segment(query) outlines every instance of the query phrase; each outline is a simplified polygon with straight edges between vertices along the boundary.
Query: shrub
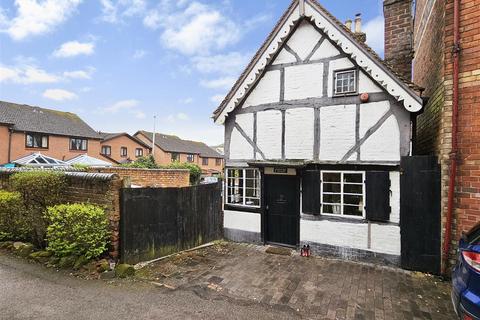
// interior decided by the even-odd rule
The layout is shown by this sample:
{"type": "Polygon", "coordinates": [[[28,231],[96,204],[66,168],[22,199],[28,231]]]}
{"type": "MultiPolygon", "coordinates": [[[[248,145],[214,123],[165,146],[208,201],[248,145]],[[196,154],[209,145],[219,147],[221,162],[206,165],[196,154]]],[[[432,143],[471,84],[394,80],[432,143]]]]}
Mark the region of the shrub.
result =
{"type": "Polygon", "coordinates": [[[106,251],[109,235],[109,223],[104,210],[100,207],[89,204],[63,204],[47,208],[46,218],[50,221],[47,230],[47,250],[51,251],[56,257],[77,256],[83,256],[88,259],[91,259],[99,256],[106,251]]]}
{"type": "Polygon", "coordinates": [[[190,170],[190,183],[193,184],[197,184],[199,183],[202,172],[201,168],[198,165],[191,163],[174,162],[164,167],[170,169],[186,169],[190,170]]]}
{"type": "Polygon", "coordinates": [[[18,192],[9,192],[0,190],[0,241],[11,240],[27,240],[31,230],[30,229],[26,218],[21,196],[18,192]]]}
{"type": "Polygon", "coordinates": [[[154,169],[158,168],[158,167],[152,155],[148,155],[148,156],[138,158],[138,159],[133,162],[125,164],[122,164],[123,167],[137,168],[154,169]]]}
{"type": "Polygon", "coordinates": [[[66,186],[66,179],[64,173],[49,171],[27,171],[14,174],[11,178],[12,186],[14,190],[20,193],[26,211],[26,217],[32,231],[31,238],[35,245],[42,248],[45,246],[46,223],[44,216],[46,210],[48,206],[52,206],[60,203],[61,199],[62,193],[66,186]]]}

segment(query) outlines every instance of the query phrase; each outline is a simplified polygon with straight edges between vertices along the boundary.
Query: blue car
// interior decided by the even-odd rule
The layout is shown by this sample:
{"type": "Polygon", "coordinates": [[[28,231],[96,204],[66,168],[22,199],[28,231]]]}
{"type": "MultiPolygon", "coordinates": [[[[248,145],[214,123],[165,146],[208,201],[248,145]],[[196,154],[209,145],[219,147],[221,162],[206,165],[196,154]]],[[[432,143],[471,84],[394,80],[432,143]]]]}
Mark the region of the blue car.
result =
{"type": "Polygon", "coordinates": [[[452,301],[456,312],[460,319],[465,320],[480,320],[480,222],[467,233],[463,234],[459,244],[459,253],[457,263],[453,270],[452,279],[452,301]]]}

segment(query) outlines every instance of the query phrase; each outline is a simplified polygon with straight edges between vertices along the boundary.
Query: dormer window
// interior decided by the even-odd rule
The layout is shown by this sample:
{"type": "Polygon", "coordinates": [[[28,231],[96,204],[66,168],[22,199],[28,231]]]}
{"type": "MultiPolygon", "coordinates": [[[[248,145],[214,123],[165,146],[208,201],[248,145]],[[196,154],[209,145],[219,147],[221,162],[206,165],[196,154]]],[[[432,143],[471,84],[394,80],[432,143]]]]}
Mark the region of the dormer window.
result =
{"type": "Polygon", "coordinates": [[[334,72],[334,95],[340,95],[353,94],[357,92],[357,71],[354,69],[350,70],[343,70],[334,72]]]}

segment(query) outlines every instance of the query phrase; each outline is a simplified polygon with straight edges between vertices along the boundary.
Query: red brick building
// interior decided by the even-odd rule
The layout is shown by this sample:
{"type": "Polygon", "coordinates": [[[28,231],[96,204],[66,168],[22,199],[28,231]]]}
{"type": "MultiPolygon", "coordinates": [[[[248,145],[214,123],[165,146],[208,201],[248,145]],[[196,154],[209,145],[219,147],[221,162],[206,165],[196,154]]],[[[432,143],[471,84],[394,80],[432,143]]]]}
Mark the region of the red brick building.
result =
{"type": "Polygon", "coordinates": [[[448,0],[444,1],[416,0],[414,8],[411,0],[384,0],[386,29],[385,58],[396,66],[407,77],[412,73],[413,82],[425,88],[423,96],[428,98],[423,111],[417,118],[415,149],[416,154],[432,154],[438,156],[442,172],[442,248],[449,251],[448,257],[444,254],[443,260],[453,262],[456,244],[462,232],[468,230],[480,221],[480,25],[480,0],[448,0]],[[451,244],[446,245],[445,240],[448,236],[451,229],[451,244]],[[414,59],[411,65],[409,56],[414,59]],[[454,66],[457,62],[458,72],[454,66]]]}

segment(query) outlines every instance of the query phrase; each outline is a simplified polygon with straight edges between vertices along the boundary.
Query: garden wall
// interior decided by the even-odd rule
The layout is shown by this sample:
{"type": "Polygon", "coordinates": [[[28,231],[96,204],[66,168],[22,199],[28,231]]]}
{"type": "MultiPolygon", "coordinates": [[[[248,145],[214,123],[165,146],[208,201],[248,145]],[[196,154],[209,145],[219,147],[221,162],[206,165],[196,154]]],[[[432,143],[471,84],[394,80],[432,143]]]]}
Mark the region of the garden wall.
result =
{"type": "Polygon", "coordinates": [[[152,187],[156,188],[173,187],[186,187],[190,185],[190,171],[187,169],[145,169],[135,168],[113,167],[107,168],[88,168],[87,172],[106,173],[112,173],[118,175],[122,180],[126,177],[130,177],[131,184],[143,187],[152,187]]]}
{"type": "MultiPolygon", "coordinates": [[[[68,187],[65,189],[63,203],[89,203],[101,206],[104,208],[109,218],[111,233],[111,244],[109,249],[109,253],[112,258],[117,259],[119,255],[119,233],[120,211],[120,190],[122,187],[122,181],[118,175],[111,173],[98,173],[76,172],[64,172],[68,180],[68,187]]],[[[21,171],[16,169],[8,170],[0,170],[0,189],[10,189],[10,177],[13,173],[21,171]]]]}

